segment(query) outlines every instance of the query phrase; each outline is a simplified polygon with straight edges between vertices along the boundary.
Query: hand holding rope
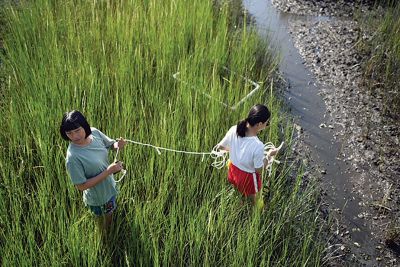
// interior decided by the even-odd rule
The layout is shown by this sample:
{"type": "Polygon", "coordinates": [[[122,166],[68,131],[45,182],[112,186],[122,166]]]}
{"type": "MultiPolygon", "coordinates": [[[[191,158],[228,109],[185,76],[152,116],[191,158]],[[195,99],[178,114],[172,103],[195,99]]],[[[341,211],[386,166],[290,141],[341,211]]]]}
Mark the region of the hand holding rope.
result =
{"type": "MultiPolygon", "coordinates": [[[[126,139],[125,141],[121,136],[117,141],[116,144],[117,144],[116,148],[117,148],[116,154],[114,158],[114,162],[115,162],[119,161],[117,159],[120,149],[124,147],[126,143],[126,139]]],[[[127,170],[123,167],[121,171],[122,175],[119,179],[114,182],[119,182],[124,178],[127,172],[127,170]]],[[[122,164],[124,163],[122,162],[121,162],[122,164]]]]}
{"type": "Polygon", "coordinates": [[[264,146],[264,158],[267,162],[267,164],[265,167],[268,172],[268,176],[271,176],[272,170],[272,166],[274,162],[278,164],[280,164],[280,161],[276,160],[275,158],[277,154],[283,146],[284,142],[283,142],[276,148],[272,142],[267,142],[264,146]]]}

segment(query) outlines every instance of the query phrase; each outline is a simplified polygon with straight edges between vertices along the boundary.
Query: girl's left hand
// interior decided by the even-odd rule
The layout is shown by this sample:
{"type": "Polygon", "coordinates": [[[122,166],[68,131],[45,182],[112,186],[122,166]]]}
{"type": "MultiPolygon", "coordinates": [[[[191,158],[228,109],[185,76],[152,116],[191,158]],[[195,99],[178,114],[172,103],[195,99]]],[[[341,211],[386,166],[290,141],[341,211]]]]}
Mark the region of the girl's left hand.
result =
{"type": "Polygon", "coordinates": [[[115,148],[117,149],[117,148],[121,149],[125,146],[127,142],[123,139],[125,138],[120,137],[114,145],[115,148]]]}
{"type": "Polygon", "coordinates": [[[273,157],[276,156],[279,151],[279,149],[277,148],[273,149],[272,149],[267,152],[269,152],[268,155],[269,157],[273,157]]]}

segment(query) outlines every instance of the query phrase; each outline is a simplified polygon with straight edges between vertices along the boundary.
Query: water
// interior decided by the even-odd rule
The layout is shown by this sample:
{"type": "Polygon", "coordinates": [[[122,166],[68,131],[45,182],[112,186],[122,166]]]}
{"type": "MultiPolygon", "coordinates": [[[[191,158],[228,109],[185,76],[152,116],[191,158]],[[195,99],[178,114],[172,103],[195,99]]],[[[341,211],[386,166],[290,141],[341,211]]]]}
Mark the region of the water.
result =
{"type": "MultiPolygon", "coordinates": [[[[307,16],[297,16],[281,12],[275,9],[269,0],[246,0],[242,2],[244,7],[254,19],[260,36],[270,39],[272,48],[279,51],[282,59],[279,68],[285,79],[290,84],[285,96],[292,114],[296,118],[296,122],[303,128],[305,136],[305,142],[310,149],[313,163],[318,165],[327,172],[322,177],[322,184],[327,194],[326,199],[332,209],[340,209],[342,213],[342,224],[346,225],[352,240],[351,252],[356,254],[365,253],[375,259],[377,255],[375,249],[378,244],[372,236],[365,220],[356,216],[363,211],[361,205],[362,201],[354,192],[350,179],[354,180],[362,178],[357,172],[351,171],[344,161],[339,159],[341,143],[336,140],[331,129],[318,127],[324,122],[328,126],[329,117],[326,113],[326,109],[323,99],[318,95],[319,91],[318,85],[313,74],[302,63],[303,61],[298,51],[294,46],[289,32],[288,21],[294,19],[299,22],[306,20],[329,20],[334,18],[307,16]],[[358,243],[361,247],[355,246],[354,242],[358,243]]],[[[365,264],[374,264],[370,261],[366,261],[365,264]]]]}

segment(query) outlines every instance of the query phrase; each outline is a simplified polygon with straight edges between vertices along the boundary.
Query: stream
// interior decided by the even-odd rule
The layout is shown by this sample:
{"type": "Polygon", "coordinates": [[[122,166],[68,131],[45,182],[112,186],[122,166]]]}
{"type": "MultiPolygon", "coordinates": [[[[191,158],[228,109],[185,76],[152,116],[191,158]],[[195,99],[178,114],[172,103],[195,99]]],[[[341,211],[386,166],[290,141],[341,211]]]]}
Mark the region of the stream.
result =
{"type": "Polygon", "coordinates": [[[367,221],[359,214],[363,213],[362,199],[358,196],[351,180],[357,180],[361,174],[357,172],[343,159],[341,142],[334,137],[335,127],[331,127],[327,122],[331,120],[323,99],[320,95],[320,86],[311,71],[303,64],[303,60],[294,45],[289,30],[289,20],[294,19],[300,23],[304,21],[333,20],[338,19],[324,16],[301,16],[280,12],[267,0],[244,0],[243,5],[254,21],[259,35],[263,38],[268,38],[273,50],[279,51],[281,59],[279,67],[280,72],[287,83],[285,93],[285,100],[296,122],[302,129],[304,142],[309,150],[311,161],[309,165],[315,166],[321,177],[321,187],[324,192],[322,208],[337,213],[336,219],[336,236],[348,236],[340,240],[338,244],[327,244],[335,249],[339,247],[346,248],[348,255],[358,263],[370,266],[378,265],[375,259],[379,256],[375,248],[380,244],[372,234],[367,221]]]}

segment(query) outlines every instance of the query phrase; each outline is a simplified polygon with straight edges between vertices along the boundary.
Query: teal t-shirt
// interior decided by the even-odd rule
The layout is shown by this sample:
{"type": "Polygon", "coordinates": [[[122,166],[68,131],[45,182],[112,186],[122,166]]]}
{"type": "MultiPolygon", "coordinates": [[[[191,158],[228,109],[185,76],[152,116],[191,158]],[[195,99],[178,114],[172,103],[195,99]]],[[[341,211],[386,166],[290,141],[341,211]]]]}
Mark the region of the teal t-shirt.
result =
{"type": "MultiPolygon", "coordinates": [[[[115,141],[102,133],[102,132],[95,128],[91,128],[92,132],[92,142],[84,147],[76,145],[70,142],[67,152],[66,159],[66,168],[74,185],[85,183],[89,179],[94,177],[106,170],[109,165],[108,154],[108,149],[112,146],[115,141]]],[[[104,204],[117,194],[116,185],[113,175],[109,175],[108,177],[94,187],[83,190],[83,200],[86,205],[95,206],[99,206],[104,204]]]]}

